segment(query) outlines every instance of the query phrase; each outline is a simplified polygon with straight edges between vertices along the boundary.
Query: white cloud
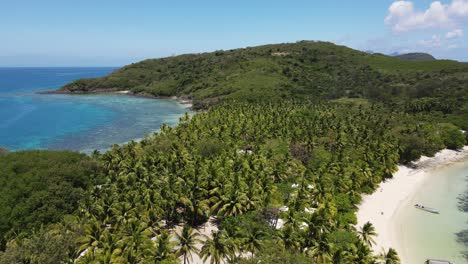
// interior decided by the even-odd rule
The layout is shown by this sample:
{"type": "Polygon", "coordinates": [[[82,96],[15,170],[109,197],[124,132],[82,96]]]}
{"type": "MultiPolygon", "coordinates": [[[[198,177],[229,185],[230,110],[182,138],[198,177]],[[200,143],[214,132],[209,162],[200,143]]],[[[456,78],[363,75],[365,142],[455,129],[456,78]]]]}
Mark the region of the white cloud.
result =
{"type": "Polygon", "coordinates": [[[446,34],[446,39],[452,39],[462,37],[464,36],[464,34],[463,30],[459,29],[455,29],[451,31],[446,34]]]}
{"type": "Polygon", "coordinates": [[[439,1],[432,2],[428,9],[421,11],[416,9],[412,1],[395,1],[389,8],[387,17],[385,19],[385,23],[391,26],[394,32],[398,33],[421,29],[438,28],[447,28],[454,29],[457,25],[458,19],[468,17],[468,0],[452,0],[451,5],[443,4],[439,1]]]}
{"type": "Polygon", "coordinates": [[[448,11],[452,14],[460,17],[464,17],[468,16],[468,1],[462,0],[453,0],[453,1],[449,7],[449,9],[448,11]]]}

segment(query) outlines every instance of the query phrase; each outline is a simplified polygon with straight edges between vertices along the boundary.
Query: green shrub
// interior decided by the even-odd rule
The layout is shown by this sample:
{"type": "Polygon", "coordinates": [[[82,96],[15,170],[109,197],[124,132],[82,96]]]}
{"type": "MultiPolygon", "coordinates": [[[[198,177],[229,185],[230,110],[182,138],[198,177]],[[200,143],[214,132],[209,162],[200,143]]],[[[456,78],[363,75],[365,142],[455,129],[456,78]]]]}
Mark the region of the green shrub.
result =
{"type": "Polygon", "coordinates": [[[466,141],[465,136],[461,130],[455,126],[451,124],[443,124],[441,127],[441,136],[445,145],[448,149],[452,149],[454,150],[462,148],[465,144],[466,141]]]}

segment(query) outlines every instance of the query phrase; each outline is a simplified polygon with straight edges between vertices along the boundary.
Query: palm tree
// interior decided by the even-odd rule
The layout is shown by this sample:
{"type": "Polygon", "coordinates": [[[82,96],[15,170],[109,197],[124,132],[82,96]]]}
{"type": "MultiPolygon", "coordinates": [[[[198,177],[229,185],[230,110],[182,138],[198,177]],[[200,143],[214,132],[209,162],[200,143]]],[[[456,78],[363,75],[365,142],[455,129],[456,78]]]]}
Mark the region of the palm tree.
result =
{"type": "Polygon", "coordinates": [[[99,243],[104,230],[101,225],[101,223],[96,220],[91,220],[91,222],[90,223],[86,225],[85,232],[85,236],[79,239],[79,242],[81,245],[79,249],[80,254],[86,251],[88,253],[86,254],[94,255],[94,252],[99,243]]]}
{"type": "MultiPolygon", "coordinates": [[[[337,264],[346,263],[357,263],[353,261],[353,256],[352,252],[348,251],[349,249],[346,250],[342,249],[338,249],[333,253],[331,263],[337,264]]],[[[363,262],[356,262],[359,263],[363,263],[363,262]]]]}
{"type": "Polygon", "coordinates": [[[364,242],[371,248],[374,243],[375,245],[375,241],[372,237],[377,236],[377,232],[376,234],[375,227],[370,222],[366,222],[360,229],[358,232],[359,235],[364,242]]]}
{"type": "Polygon", "coordinates": [[[267,234],[260,229],[261,228],[254,227],[253,229],[247,232],[246,237],[241,241],[243,250],[245,250],[251,253],[251,254],[253,258],[254,254],[260,250],[262,246],[262,240],[266,235],[267,234]]]}
{"type": "Polygon", "coordinates": [[[279,238],[280,239],[280,243],[284,246],[285,249],[293,251],[297,251],[300,249],[301,245],[301,239],[292,225],[288,224],[283,227],[283,229],[279,231],[278,239],[279,238]]]}
{"type": "Polygon", "coordinates": [[[179,242],[179,247],[176,252],[177,256],[182,256],[183,254],[184,264],[190,263],[188,261],[188,260],[192,261],[192,252],[194,252],[198,254],[200,250],[196,247],[196,244],[203,242],[197,237],[201,236],[198,233],[194,232],[193,228],[188,225],[184,225],[181,234],[176,234],[176,237],[179,242]]]}
{"type": "Polygon", "coordinates": [[[400,260],[398,255],[395,249],[391,248],[386,252],[384,250],[379,256],[380,259],[382,264],[400,264],[400,260]]]}
{"type": "Polygon", "coordinates": [[[354,264],[355,263],[375,263],[371,261],[374,259],[372,257],[372,252],[369,248],[363,241],[359,240],[358,240],[356,244],[352,249],[352,255],[354,264]]]}
{"type": "Polygon", "coordinates": [[[200,220],[206,219],[207,215],[209,211],[209,206],[207,205],[207,201],[201,199],[203,198],[199,197],[193,197],[193,196],[189,198],[185,197],[180,197],[180,201],[186,208],[187,214],[188,212],[188,217],[192,225],[195,224],[199,223],[200,220]]]}
{"type": "Polygon", "coordinates": [[[109,230],[105,230],[103,235],[102,238],[102,249],[98,249],[99,255],[98,253],[99,262],[102,263],[117,263],[122,260],[120,256],[121,252],[119,245],[121,241],[119,241],[117,236],[113,235],[109,230]]]}
{"type": "Polygon", "coordinates": [[[140,222],[138,219],[132,218],[128,222],[124,228],[123,233],[122,244],[124,245],[123,250],[123,254],[127,256],[130,259],[137,259],[147,254],[150,250],[153,244],[150,238],[151,233],[147,227],[145,223],[140,222]]]}
{"type": "Polygon", "coordinates": [[[306,246],[310,246],[311,243],[313,243],[313,240],[318,240],[328,233],[333,229],[333,225],[331,217],[324,209],[320,209],[303,219],[307,226],[306,231],[308,240],[306,242],[306,246]]]}
{"type": "Polygon", "coordinates": [[[313,258],[317,264],[323,264],[330,263],[332,260],[332,252],[333,244],[329,242],[326,238],[323,238],[317,241],[316,241],[312,247],[308,249],[308,254],[313,257],[313,258]]]}
{"type": "Polygon", "coordinates": [[[300,228],[300,223],[298,215],[295,210],[290,209],[284,218],[284,225],[286,226],[290,226],[292,229],[297,230],[300,228]]]}
{"type": "Polygon", "coordinates": [[[170,240],[170,236],[168,232],[164,230],[163,230],[156,240],[156,245],[155,258],[156,262],[160,262],[169,258],[173,249],[172,244],[170,240]]]}
{"type": "Polygon", "coordinates": [[[210,259],[210,264],[220,264],[229,259],[234,257],[233,245],[233,241],[226,237],[225,231],[221,231],[213,232],[212,230],[212,239],[207,239],[204,243],[199,254],[203,261],[210,259]]]}

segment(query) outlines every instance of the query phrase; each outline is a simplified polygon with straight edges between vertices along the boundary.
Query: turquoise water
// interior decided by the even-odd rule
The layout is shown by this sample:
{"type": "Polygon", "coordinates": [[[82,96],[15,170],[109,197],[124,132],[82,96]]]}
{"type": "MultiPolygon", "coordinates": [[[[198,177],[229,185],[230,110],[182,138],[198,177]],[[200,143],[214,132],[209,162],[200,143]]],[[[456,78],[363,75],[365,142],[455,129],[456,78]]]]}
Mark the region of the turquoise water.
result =
{"type": "Polygon", "coordinates": [[[125,143],[131,140],[144,137],[148,133],[155,132],[164,123],[172,125],[178,123],[178,118],[188,110],[177,102],[170,100],[159,100],[121,95],[39,95],[37,91],[56,89],[67,83],[76,79],[103,76],[111,72],[115,68],[0,68],[0,145],[12,150],[41,149],[66,149],[86,152],[90,152],[95,149],[104,150],[115,144],[125,143]]]}
{"type": "Polygon", "coordinates": [[[424,263],[425,260],[429,258],[448,260],[458,264],[468,263],[467,259],[463,257],[462,253],[468,250],[464,245],[457,242],[456,233],[468,229],[468,213],[460,211],[458,207],[458,197],[467,190],[468,186],[467,178],[468,176],[468,162],[464,162],[451,165],[434,171],[414,196],[410,197],[396,214],[397,223],[395,223],[398,231],[397,238],[402,248],[401,253],[409,264],[424,263]],[[430,207],[436,208],[440,210],[440,214],[433,214],[416,209],[412,206],[417,203],[424,204],[430,207]]]}

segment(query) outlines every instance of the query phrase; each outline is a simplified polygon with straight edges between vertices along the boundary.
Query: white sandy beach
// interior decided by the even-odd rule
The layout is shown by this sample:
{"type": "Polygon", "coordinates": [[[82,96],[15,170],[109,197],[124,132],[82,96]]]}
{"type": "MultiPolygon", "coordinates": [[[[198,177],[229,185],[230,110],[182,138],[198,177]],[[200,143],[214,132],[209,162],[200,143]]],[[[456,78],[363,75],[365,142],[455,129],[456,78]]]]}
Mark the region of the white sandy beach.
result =
{"type": "Polygon", "coordinates": [[[130,94],[130,91],[128,90],[124,90],[122,91],[117,91],[114,93],[121,94],[130,94]]]}
{"type": "Polygon", "coordinates": [[[376,244],[373,248],[376,253],[380,253],[383,249],[387,250],[391,247],[396,249],[400,254],[402,263],[408,263],[405,259],[405,255],[400,253],[404,251],[396,238],[397,234],[394,225],[396,221],[395,215],[400,206],[412,196],[430,175],[430,172],[440,167],[449,165],[455,162],[468,159],[468,146],[465,146],[462,151],[443,150],[431,158],[423,157],[415,163],[414,161],[415,168],[411,168],[404,166],[398,166],[398,170],[392,179],[380,184],[379,188],[371,195],[365,195],[357,213],[358,223],[358,228],[368,221],[374,225],[378,235],[375,239],[376,244]]]}

